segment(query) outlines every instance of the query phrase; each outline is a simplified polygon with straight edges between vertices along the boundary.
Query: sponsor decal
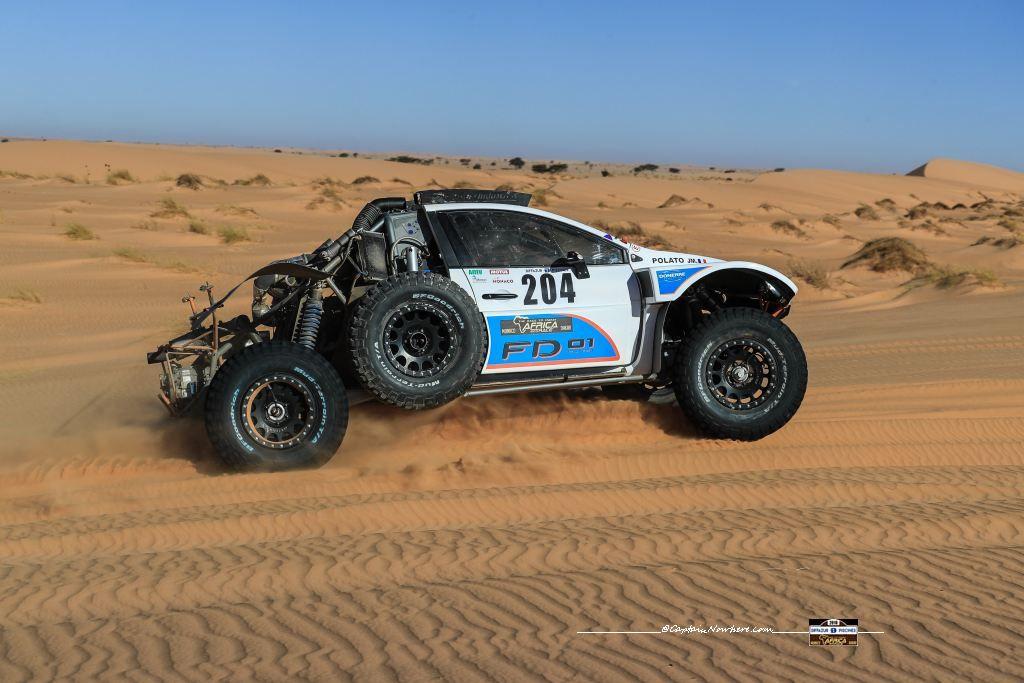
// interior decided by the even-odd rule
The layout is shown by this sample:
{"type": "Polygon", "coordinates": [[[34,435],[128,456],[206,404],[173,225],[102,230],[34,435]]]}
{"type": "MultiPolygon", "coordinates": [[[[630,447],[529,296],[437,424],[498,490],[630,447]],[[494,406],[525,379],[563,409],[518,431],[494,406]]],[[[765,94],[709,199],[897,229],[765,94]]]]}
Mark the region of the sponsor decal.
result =
{"type": "Polygon", "coordinates": [[[506,275],[510,274],[510,269],[489,269],[489,275],[506,275]]]}
{"type": "Polygon", "coordinates": [[[707,263],[707,258],[691,256],[674,256],[670,257],[653,257],[651,261],[655,264],[688,264],[707,263]]]}
{"type": "Polygon", "coordinates": [[[808,630],[809,646],[858,646],[858,619],[839,619],[833,618],[829,619],[811,618],[809,622],[808,630]]]}
{"type": "Polygon", "coordinates": [[[501,335],[522,335],[546,333],[569,332],[573,331],[572,318],[567,316],[551,317],[538,317],[516,316],[510,319],[506,318],[500,319],[500,329],[501,335]]]}
{"type": "Polygon", "coordinates": [[[482,269],[469,269],[468,272],[469,275],[482,275],[482,269]]]}
{"type": "Polygon", "coordinates": [[[685,280],[701,270],[703,270],[704,266],[682,268],[656,271],[659,294],[671,294],[678,290],[685,280]]]}
{"type": "Polygon", "coordinates": [[[565,314],[561,315],[494,316],[487,319],[491,343],[488,352],[487,367],[494,368],[530,367],[546,365],[593,363],[620,360],[620,354],[613,340],[600,326],[588,319],[577,315],[565,314]]]}
{"type": "Polygon", "coordinates": [[[502,278],[492,278],[491,281],[492,284],[511,284],[514,282],[512,279],[502,278]]]}

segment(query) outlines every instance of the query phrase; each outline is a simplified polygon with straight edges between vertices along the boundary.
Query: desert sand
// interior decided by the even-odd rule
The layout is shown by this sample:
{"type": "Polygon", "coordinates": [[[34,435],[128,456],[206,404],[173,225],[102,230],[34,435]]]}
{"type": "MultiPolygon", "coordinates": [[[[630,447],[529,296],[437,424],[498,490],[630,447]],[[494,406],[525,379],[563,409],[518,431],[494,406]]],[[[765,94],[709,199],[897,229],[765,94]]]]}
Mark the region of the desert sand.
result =
{"type": "Polygon", "coordinates": [[[370,680],[681,680],[698,679],[1022,680],[1024,673],[1024,214],[1024,174],[963,162],[935,159],[911,176],[812,170],[710,175],[689,167],[679,174],[537,174],[482,165],[418,164],[273,150],[13,140],[0,145],[0,680],[95,679],[370,680]],[[306,251],[345,230],[366,199],[456,185],[538,190],[550,210],[643,240],[718,257],[760,261],[798,275],[802,288],[788,320],[807,350],[811,378],[804,405],[788,427],[756,444],[709,440],[698,436],[673,406],[607,399],[598,391],[464,399],[437,411],[410,414],[367,403],[354,408],[344,447],[323,470],[271,474],[227,474],[218,468],[197,422],[171,420],[155,397],[157,374],[143,354],[185,327],[183,296],[207,278],[221,293],[268,260],[306,251]],[[769,627],[804,632],[811,617],[857,617],[864,631],[857,648],[811,648],[802,634],[577,634],[581,631],[660,631],[665,624],[769,627]],[[867,241],[901,237],[920,251],[868,257],[843,268],[867,241]],[[175,184],[185,172],[198,176],[197,190],[175,184]]]}

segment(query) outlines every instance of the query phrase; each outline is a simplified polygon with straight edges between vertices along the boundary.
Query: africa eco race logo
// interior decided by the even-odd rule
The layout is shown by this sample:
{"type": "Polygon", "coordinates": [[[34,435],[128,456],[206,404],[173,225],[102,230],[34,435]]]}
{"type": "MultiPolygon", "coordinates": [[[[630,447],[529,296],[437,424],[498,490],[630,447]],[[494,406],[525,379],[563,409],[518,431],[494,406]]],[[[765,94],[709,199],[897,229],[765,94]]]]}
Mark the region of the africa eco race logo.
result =
{"type": "Polygon", "coordinates": [[[500,320],[500,330],[502,336],[566,332],[573,332],[572,317],[528,318],[521,315],[514,318],[500,320]]]}

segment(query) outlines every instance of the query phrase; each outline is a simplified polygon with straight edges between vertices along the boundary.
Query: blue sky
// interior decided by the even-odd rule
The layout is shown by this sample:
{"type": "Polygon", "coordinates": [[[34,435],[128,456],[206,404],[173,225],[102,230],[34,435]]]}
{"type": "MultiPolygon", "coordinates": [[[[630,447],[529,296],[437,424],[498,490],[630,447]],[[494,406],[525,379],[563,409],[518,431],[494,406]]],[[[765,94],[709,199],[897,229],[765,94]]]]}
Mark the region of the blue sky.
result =
{"type": "Polygon", "coordinates": [[[937,155],[1024,168],[1024,2],[863,2],[601,3],[568,1],[543,3],[180,2],[5,3],[0,30],[0,133],[6,135],[429,152],[446,154],[735,166],[828,167],[901,173],[937,155]]]}

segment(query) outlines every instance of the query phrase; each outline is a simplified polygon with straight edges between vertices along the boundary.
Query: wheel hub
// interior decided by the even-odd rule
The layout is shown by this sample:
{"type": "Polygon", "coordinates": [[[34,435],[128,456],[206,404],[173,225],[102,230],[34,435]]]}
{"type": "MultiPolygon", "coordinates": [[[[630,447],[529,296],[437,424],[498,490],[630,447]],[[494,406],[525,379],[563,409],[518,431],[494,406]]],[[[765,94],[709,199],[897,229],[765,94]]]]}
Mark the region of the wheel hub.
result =
{"type": "Polygon", "coordinates": [[[775,355],[762,343],[754,339],[740,338],[723,342],[709,356],[704,371],[705,384],[718,403],[731,410],[746,411],[762,406],[776,390],[779,377],[778,365],[775,355]]]}
{"type": "Polygon", "coordinates": [[[260,378],[251,384],[241,403],[241,421],[248,434],[261,445],[269,448],[282,449],[292,448],[300,444],[312,429],[316,420],[315,406],[311,392],[301,380],[289,375],[275,374],[260,378]]]}
{"type": "Polygon", "coordinates": [[[402,306],[389,317],[384,327],[382,338],[386,359],[396,371],[407,376],[418,378],[432,377],[443,372],[454,359],[459,342],[457,329],[448,313],[430,303],[419,301],[402,306]]]}

